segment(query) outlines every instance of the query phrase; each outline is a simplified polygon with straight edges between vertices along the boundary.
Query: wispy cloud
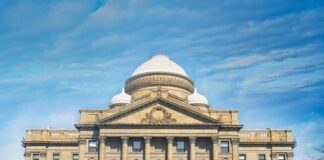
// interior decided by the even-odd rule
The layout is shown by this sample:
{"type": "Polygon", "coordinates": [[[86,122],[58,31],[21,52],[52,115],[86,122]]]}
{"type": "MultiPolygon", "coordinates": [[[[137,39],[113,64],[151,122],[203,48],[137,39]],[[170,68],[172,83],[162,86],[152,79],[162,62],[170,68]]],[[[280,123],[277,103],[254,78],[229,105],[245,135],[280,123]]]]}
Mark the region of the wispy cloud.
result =
{"type": "Polygon", "coordinates": [[[266,53],[257,53],[249,55],[241,56],[230,57],[226,59],[221,63],[204,70],[202,71],[209,72],[221,70],[226,70],[226,71],[234,69],[242,69],[246,68],[263,63],[265,63],[273,61],[282,61],[288,58],[293,58],[299,56],[308,56],[310,52],[314,50],[315,47],[316,49],[316,45],[306,45],[308,46],[289,48],[283,49],[279,49],[271,50],[270,52],[266,53]]]}

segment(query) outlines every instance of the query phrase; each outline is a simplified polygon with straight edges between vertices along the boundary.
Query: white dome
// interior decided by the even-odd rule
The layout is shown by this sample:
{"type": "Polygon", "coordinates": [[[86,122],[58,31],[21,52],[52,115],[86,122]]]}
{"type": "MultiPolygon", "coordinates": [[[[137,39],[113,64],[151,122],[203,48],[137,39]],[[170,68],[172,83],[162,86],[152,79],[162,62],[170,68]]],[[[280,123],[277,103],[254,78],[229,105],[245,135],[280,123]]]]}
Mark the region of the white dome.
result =
{"type": "Polygon", "coordinates": [[[124,88],[123,88],[121,92],[121,93],[118,94],[112,97],[111,102],[112,106],[114,104],[130,104],[131,102],[131,96],[125,93],[124,88]]]}
{"type": "Polygon", "coordinates": [[[160,54],[157,54],[157,55],[150,57],[152,58],[142,64],[133,72],[132,76],[133,76],[144,73],[162,72],[167,73],[173,73],[182,75],[188,77],[187,73],[184,70],[184,69],[177,64],[168,57],[168,56],[160,54]]]}
{"type": "Polygon", "coordinates": [[[203,104],[208,105],[208,101],[206,97],[203,95],[197,92],[197,90],[195,87],[194,93],[188,96],[188,103],[191,104],[203,104]]]}

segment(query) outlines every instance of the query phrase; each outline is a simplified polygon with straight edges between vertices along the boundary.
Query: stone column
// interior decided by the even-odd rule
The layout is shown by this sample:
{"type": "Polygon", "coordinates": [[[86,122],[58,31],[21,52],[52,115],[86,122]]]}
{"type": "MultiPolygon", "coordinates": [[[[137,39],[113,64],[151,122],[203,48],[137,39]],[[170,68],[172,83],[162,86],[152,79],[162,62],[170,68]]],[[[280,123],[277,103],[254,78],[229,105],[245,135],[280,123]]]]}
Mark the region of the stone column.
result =
{"type": "Polygon", "coordinates": [[[79,160],[85,160],[86,145],[86,140],[84,139],[80,139],[79,142],[79,160]]]}
{"type": "Polygon", "coordinates": [[[239,138],[233,138],[231,139],[232,149],[232,154],[233,160],[235,160],[239,159],[239,138]]]}
{"type": "Polygon", "coordinates": [[[128,137],[121,137],[122,141],[122,160],[127,160],[128,150],[128,137]]]}
{"type": "Polygon", "coordinates": [[[195,152],[196,154],[195,149],[196,149],[195,146],[196,141],[196,137],[189,137],[190,143],[190,160],[195,160],[195,152]]]}
{"type": "Polygon", "coordinates": [[[99,153],[99,160],[104,160],[105,158],[106,143],[106,137],[100,137],[99,141],[100,139],[100,147],[99,150],[100,148],[99,153]]]}
{"type": "Polygon", "coordinates": [[[211,159],[215,160],[218,160],[219,149],[218,144],[219,144],[219,140],[218,136],[215,136],[211,138],[212,142],[212,154],[213,158],[211,159]]]}
{"type": "Polygon", "coordinates": [[[167,160],[172,160],[173,158],[173,143],[174,137],[167,137],[167,160]]]}
{"type": "Polygon", "coordinates": [[[145,155],[143,156],[145,156],[144,160],[150,160],[150,145],[151,137],[144,137],[145,145],[145,152],[144,150],[145,155]]]}

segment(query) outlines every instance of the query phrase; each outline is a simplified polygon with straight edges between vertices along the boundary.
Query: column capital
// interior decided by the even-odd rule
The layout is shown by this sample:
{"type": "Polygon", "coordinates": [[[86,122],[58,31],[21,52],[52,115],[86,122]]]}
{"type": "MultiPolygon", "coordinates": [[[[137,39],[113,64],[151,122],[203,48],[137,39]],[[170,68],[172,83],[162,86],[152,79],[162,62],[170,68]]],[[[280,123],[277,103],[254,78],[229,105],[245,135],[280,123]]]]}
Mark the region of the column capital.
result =
{"type": "Polygon", "coordinates": [[[147,136],[145,136],[144,138],[143,136],[145,143],[150,143],[150,142],[152,138],[153,137],[147,136]]]}
{"type": "Polygon", "coordinates": [[[82,145],[86,144],[86,139],[79,139],[79,144],[82,145]]]}
{"type": "Polygon", "coordinates": [[[190,138],[189,136],[190,143],[195,143],[197,138],[198,137],[192,136],[190,138]]]}
{"type": "Polygon", "coordinates": [[[211,138],[213,143],[218,143],[219,139],[219,136],[212,136],[211,138]]]}
{"type": "Polygon", "coordinates": [[[166,138],[168,142],[169,143],[173,143],[174,137],[170,136],[168,137],[166,137],[166,138]]]}
{"type": "Polygon", "coordinates": [[[238,145],[240,140],[239,138],[232,138],[231,141],[233,145],[238,145]]]}
{"type": "Polygon", "coordinates": [[[99,139],[100,142],[105,142],[107,137],[105,136],[100,136],[99,139]]]}
{"type": "Polygon", "coordinates": [[[127,143],[129,138],[130,137],[124,136],[121,137],[123,143],[127,143]]]}

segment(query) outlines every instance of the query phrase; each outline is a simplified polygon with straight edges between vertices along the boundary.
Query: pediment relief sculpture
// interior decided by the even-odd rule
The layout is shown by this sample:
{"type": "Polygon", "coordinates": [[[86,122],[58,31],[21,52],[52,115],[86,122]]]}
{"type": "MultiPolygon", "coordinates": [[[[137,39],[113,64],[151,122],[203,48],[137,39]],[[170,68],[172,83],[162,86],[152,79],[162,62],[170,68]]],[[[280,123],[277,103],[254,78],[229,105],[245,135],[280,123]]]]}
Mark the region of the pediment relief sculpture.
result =
{"type": "Polygon", "coordinates": [[[159,105],[153,108],[152,108],[150,112],[145,114],[145,118],[144,118],[140,121],[143,123],[176,123],[176,119],[174,118],[172,118],[172,114],[167,111],[166,109],[159,105]]]}

